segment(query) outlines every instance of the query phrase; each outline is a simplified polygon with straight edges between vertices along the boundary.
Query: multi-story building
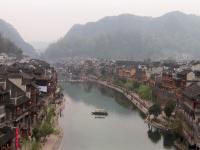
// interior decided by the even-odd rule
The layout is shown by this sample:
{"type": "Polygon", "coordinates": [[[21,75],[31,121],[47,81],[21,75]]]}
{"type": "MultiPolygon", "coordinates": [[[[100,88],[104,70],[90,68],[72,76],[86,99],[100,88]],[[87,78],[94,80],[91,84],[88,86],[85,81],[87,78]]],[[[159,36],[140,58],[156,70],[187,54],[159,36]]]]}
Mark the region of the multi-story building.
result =
{"type": "Polygon", "coordinates": [[[200,83],[193,83],[184,90],[183,92],[181,104],[183,112],[184,120],[183,128],[184,130],[183,134],[184,133],[191,145],[196,144],[196,146],[200,148],[200,83]]]}
{"type": "Polygon", "coordinates": [[[132,79],[134,79],[136,74],[136,70],[134,66],[130,66],[132,67],[121,67],[117,68],[117,74],[119,78],[132,79]]]}
{"type": "Polygon", "coordinates": [[[180,87],[183,88],[187,87],[188,86],[192,83],[193,83],[193,82],[195,79],[195,73],[193,71],[189,70],[184,70],[180,72],[177,72],[177,79],[179,79],[180,83],[180,87]]]}
{"type": "Polygon", "coordinates": [[[5,81],[2,77],[0,80],[0,149],[5,148],[5,147],[10,148],[12,144],[13,136],[14,138],[14,133],[12,128],[7,126],[10,123],[7,120],[6,109],[7,103],[9,99],[9,91],[8,93],[5,89],[5,81]]]}

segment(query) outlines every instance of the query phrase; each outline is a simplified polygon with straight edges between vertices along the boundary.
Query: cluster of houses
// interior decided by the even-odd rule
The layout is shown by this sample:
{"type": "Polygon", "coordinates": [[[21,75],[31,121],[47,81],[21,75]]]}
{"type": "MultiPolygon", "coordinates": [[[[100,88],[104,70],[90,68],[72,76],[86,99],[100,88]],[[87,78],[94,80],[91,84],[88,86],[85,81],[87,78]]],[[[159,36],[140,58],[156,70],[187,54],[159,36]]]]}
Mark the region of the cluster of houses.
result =
{"type": "Polygon", "coordinates": [[[14,63],[17,59],[16,56],[13,55],[13,57],[11,53],[9,56],[5,53],[0,53],[0,65],[7,64],[7,65],[10,64],[14,63]]]}
{"type": "Polygon", "coordinates": [[[189,63],[162,62],[164,63],[159,62],[147,63],[140,63],[138,64],[133,62],[129,67],[124,66],[118,70],[118,76],[127,78],[131,78],[137,81],[148,85],[152,87],[152,96],[163,106],[170,100],[176,101],[178,107],[177,112],[181,115],[183,127],[183,133],[186,138],[189,142],[191,146],[198,147],[200,148],[200,75],[200,62],[193,61],[189,63]]]}
{"type": "Polygon", "coordinates": [[[60,96],[57,87],[57,75],[55,70],[46,62],[34,59],[30,59],[28,60],[20,61],[13,63],[9,65],[3,64],[0,65],[0,149],[15,149],[15,147],[21,137],[31,137],[31,131],[38,123],[42,121],[45,115],[45,108],[51,103],[55,103],[55,97],[60,96]]]}
{"type": "Polygon", "coordinates": [[[192,146],[200,147],[200,61],[183,62],[179,63],[171,61],[155,62],[141,62],[122,60],[123,61],[106,60],[102,60],[92,59],[81,62],[77,62],[76,64],[65,63],[67,64],[62,64],[62,71],[64,67],[65,73],[63,73],[73,80],[78,79],[88,78],[88,77],[99,80],[105,80],[109,81],[115,76],[119,78],[125,79],[134,80],[140,83],[148,85],[152,88],[152,97],[159,102],[162,107],[170,100],[174,100],[177,104],[177,111],[182,117],[184,135],[192,146]]]}

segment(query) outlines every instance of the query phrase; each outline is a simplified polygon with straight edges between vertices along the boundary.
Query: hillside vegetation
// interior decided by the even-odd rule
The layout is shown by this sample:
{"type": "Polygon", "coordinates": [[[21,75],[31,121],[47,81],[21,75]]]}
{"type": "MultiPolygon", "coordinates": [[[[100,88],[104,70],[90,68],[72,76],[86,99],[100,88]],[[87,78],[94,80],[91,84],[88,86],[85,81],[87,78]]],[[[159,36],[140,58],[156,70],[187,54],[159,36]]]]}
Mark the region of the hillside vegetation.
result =
{"type": "Polygon", "coordinates": [[[88,23],[84,25],[74,25],[68,33],[61,39],[57,42],[52,44],[48,47],[46,52],[45,57],[49,59],[53,59],[64,58],[70,56],[95,57],[100,58],[105,58],[130,59],[141,60],[149,58],[154,59],[160,59],[172,57],[180,59],[185,58],[194,58],[196,59],[200,57],[200,17],[198,16],[185,14],[181,12],[172,12],[156,18],[148,17],[144,17],[127,14],[111,17],[106,17],[96,22],[88,23]]]}

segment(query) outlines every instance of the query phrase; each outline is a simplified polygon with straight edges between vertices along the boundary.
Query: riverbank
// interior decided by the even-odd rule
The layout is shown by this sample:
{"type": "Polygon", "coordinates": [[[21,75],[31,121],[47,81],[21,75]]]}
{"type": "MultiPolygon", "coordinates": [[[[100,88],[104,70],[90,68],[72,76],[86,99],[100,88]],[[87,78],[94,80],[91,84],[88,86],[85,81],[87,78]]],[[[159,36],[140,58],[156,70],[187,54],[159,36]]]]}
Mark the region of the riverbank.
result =
{"type": "MultiPolygon", "coordinates": [[[[148,128],[148,125],[144,121],[144,116],[136,107],[132,106],[132,103],[121,94],[103,86],[93,83],[89,82],[81,83],[75,83],[63,82],[59,84],[62,85],[64,94],[66,99],[66,108],[63,113],[63,117],[59,119],[60,125],[64,131],[64,136],[61,143],[59,150],[86,150],[90,149],[99,150],[103,149],[118,150],[128,150],[133,148],[138,149],[147,149],[162,150],[166,149],[163,144],[166,138],[165,132],[158,130],[154,128],[148,128]],[[103,119],[95,118],[95,116],[91,115],[92,110],[93,111],[97,109],[104,109],[109,115],[103,119]],[[160,138],[154,144],[154,134],[160,138]]],[[[166,137],[170,139],[172,135],[166,137]]],[[[171,142],[168,146],[171,147],[171,142]]]]}
{"type": "Polygon", "coordinates": [[[146,115],[147,119],[146,117],[145,122],[149,125],[158,129],[165,130],[171,130],[164,124],[166,123],[164,119],[161,117],[157,117],[158,122],[148,119],[149,118],[148,116],[148,112],[149,108],[153,105],[152,103],[144,100],[139,97],[139,95],[135,94],[137,93],[127,91],[127,90],[121,87],[115,85],[111,83],[107,83],[106,81],[91,80],[89,81],[94,82],[100,84],[104,86],[112,89],[116,91],[121,93],[122,94],[136,106],[142,113],[146,115]]]}
{"type": "Polygon", "coordinates": [[[89,81],[94,82],[102,85],[109,88],[121,93],[122,94],[134,104],[140,111],[146,115],[148,114],[148,108],[149,108],[151,104],[146,102],[145,101],[140,99],[139,96],[132,92],[131,93],[127,91],[127,90],[120,87],[104,81],[99,81],[91,80],[89,81]]]}
{"type": "Polygon", "coordinates": [[[142,101],[139,97],[139,96],[132,92],[132,93],[127,92],[126,89],[124,89],[118,86],[112,84],[108,84],[106,81],[102,81],[94,80],[88,79],[90,80],[65,80],[72,83],[76,83],[87,82],[89,82],[87,81],[99,84],[114,90],[122,94],[134,104],[140,111],[146,115],[147,115],[148,111],[148,107],[149,108],[151,104],[146,102],[145,103],[143,99],[142,101]]]}
{"type": "Polygon", "coordinates": [[[140,98],[139,95],[134,92],[131,92],[126,89],[119,86],[118,86],[106,81],[95,80],[91,79],[88,79],[84,80],[65,80],[68,82],[75,83],[88,82],[92,82],[97,84],[102,85],[106,87],[114,90],[122,94],[136,106],[146,117],[145,122],[146,123],[150,126],[154,127],[161,130],[167,130],[165,131],[171,130],[166,124],[166,122],[164,118],[158,116],[156,120],[158,120],[157,121],[149,119],[148,112],[149,108],[153,105],[150,101],[146,101],[140,98]]]}

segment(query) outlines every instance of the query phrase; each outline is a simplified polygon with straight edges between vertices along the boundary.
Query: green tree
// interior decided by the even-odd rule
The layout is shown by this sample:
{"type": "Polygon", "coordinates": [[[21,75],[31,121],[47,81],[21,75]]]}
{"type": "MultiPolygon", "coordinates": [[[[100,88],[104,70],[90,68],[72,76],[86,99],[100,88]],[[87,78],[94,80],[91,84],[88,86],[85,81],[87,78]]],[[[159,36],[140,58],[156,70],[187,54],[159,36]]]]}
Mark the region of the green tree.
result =
{"type": "Polygon", "coordinates": [[[160,105],[159,104],[155,104],[151,106],[148,111],[150,115],[152,114],[157,117],[161,112],[162,111],[160,105]]]}
{"type": "Polygon", "coordinates": [[[134,81],[133,80],[133,84],[132,87],[133,85],[133,90],[137,91],[140,86],[140,84],[138,82],[134,81]]]}
{"type": "Polygon", "coordinates": [[[172,130],[173,128],[174,133],[178,134],[179,135],[183,134],[182,133],[183,128],[182,121],[179,119],[175,119],[171,125],[172,130]]]}
{"type": "Polygon", "coordinates": [[[170,100],[170,101],[167,102],[164,108],[164,111],[167,117],[169,118],[174,110],[176,106],[176,102],[170,100]]]}
{"type": "Polygon", "coordinates": [[[127,81],[124,79],[119,78],[115,76],[113,80],[113,82],[115,85],[122,86],[123,87],[127,81]]]}
{"type": "Polygon", "coordinates": [[[33,133],[33,137],[38,141],[39,141],[41,136],[40,132],[40,128],[39,127],[35,127],[32,132],[33,133]]]}
{"type": "Polygon", "coordinates": [[[31,150],[39,150],[40,148],[39,142],[37,140],[33,140],[31,144],[31,150]]]}
{"type": "Polygon", "coordinates": [[[49,108],[47,111],[47,115],[46,120],[48,123],[52,123],[51,122],[55,115],[56,115],[55,110],[54,108],[49,108]]]}
{"type": "Polygon", "coordinates": [[[128,89],[131,90],[133,90],[133,81],[131,80],[127,80],[124,86],[128,89]]]}
{"type": "Polygon", "coordinates": [[[53,127],[51,126],[53,125],[47,122],[44,122],[41,127],[40,132],[41,136],[44,137],[45,137],[53,133],[54,131],[53,127]]]}
{"type": "Polygon", "coordinates": [[[152,95],[152,91],[150,87],[145,85],[140,85],[137,91],[138,91],[138,95],[139,94],[141,98],[148,100],[151,100],[152,95]]]}
{"type": "Polygon", "coordinates": [[[54,133],[53,122],[53,118],[54,118],[56,114],[55,113],[55,109],[50,107],[51,108],[45,108],[45,111],[47,114],[46,118],[42,124],[38,126],[33,129],[33,138],[34,136],[36,140],[38,141],[42,138],[40,137],[45,137],[53,133],[54,133]]]}

